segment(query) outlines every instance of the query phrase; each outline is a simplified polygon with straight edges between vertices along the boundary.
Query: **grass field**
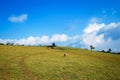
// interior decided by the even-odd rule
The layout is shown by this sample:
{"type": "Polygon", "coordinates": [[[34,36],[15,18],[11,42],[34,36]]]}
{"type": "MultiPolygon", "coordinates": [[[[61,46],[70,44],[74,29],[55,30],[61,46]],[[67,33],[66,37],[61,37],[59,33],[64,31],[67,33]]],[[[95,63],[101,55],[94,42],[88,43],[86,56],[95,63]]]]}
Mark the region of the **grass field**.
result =
{"type": "Polygon", "coordinates": [[[108,54],[86,50],[79,49],[73,48],[61,48],[49,49],[45,47],[20,46],[0,46],[0,80],[120,80],[120,55],[108,54]],[[65,52],[68,55],[65,57],[63,56],[65,52]]]}

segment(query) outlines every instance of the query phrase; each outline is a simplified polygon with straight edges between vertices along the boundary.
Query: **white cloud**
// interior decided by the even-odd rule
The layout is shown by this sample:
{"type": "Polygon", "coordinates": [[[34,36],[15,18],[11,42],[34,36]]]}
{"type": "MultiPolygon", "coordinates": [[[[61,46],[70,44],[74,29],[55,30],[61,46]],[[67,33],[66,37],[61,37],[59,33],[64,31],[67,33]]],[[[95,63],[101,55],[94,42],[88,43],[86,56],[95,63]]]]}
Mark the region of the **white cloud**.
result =
{"type": "Polygon", "coordinates": [[[104,43],[104,34],[97,35],[100,30],[104,27],[105,27],[105,24],[103,23],[99,24],[95,23],[90,23],[84,30],[82,36],[82,40],[84,45],[87,46],[91,45],[96,46],[101,44],[104,43]]]}
{"type": "Polygon", "coordinates": [[[23,22],[27,20],[28,14],[21,14],[23,15],[15,16],[11,16],[7,19],[11,22],[23,22]]]}
{"type": "Polygon", "coordinates": [[[63,42],[68,40],[68,36],[64,34],[55,34],[55,36],[54,34],[50,40],[52,42],[63,42]]]}
{"type": "Polygon", "coordinates": [[[40,44],[43,44],[41,43],[45,44],[50,43],[50,38],[47,36],[43,36],[38,40],[40,40],[40,44]]]}
{"type": "Polygon", "coordinates": [[[4,40],[0,39],[0,42],[4,43],[11,42],[15,44],[26,45],[37,45],[41,44],[42,45],[46,45],[50,44],[54,42],[60,42],[60,43],[68,41],[68,39],[69,39],[67,35],[63,34],[55,34],[51,37],[47,36],[35,37],[31,36],[27,38],[23,38],[18,40],[14,40],[10,39],[12,40],[8,39],[10,40],[6,39],[4,40]]]}
{"type": "Polygon", "coordinates": [[[88,27],[87,26],[84,30],[84,34],[85,33],[98,32],[99,30],[105,26],[105,24],[103,22],[102,24],[92,23],[93,24],[89,24],[88,27]]]}
{"type": "Polygon", "coordinates": [[[98,46],[103,43],[104,43],[104,34],[98,35],[97,34],[93,32],[93,33],[88,34],[84,33],[82,36],[82,40],[84,45],[87,46],[93,45],[94,46],[98,46]]]}
{"type": "Polygon", "coordinates": [[[116,28],[116,27],[120,26],[120,22],[116,23],[113,22],[111,23],[107,25],[106,25],[105,29],[107,29],[107,30],[112,28],[116,28]]]}
{"type": "Polygon", "coordinates": [[[21,39],[16,41],[15,44],[26,45],[32,45],[45,44],[43,45],[48,44],[50,43],[49,38],[48,36],[36,37],[31,36],[25,39],[21,39]]]}
{"type": "Polygon", "coordinates": [[[87,47],[89,47],[91,45],[95,46],[97,49],[105,49],[112,48],[114,50],[119,50],[120,41],[119,43],[120,37],[118,37],[120,35],[117,35],[120,33],[119,29],[120,30],[119,26],[120,28],[120,22],[116,23],[110,22],[112,23],[107,24],[103,23],[97,24],[99,23],[91,23],[83,30],[82,39],[81,37],[83,45],[87,47]],[[117,40],[115,40],[111,37],[113,36],[117,36],[117,38],[118,36],[117,40]],[[114,35],[115,30],[116,30],[118,34],[117,34],[114,35]]]}
{"type": "Polygon", "coordinates": [[[6,40],[0,39],[0,43],[6,43],[4,44],[11,42],[9,43],[13,43],[17,41],[14,39],[4,39],[6,40]]]}

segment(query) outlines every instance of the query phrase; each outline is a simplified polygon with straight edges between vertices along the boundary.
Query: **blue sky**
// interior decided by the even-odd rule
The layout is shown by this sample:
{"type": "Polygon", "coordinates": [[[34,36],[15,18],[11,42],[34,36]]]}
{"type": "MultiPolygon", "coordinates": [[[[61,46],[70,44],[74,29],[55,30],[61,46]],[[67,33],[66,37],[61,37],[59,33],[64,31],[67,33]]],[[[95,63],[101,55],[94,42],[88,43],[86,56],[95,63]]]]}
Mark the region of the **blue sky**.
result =
{"type": "Polygon", "coordinates": [[[24,44],[29,45],[29,44],[33,45],[42,44],[49,44],[53,42],[55,42],[60,45],[70,46],[77,47],[88,47],[90,44],[96,46],[98,50],[99,49],[106,49],[111,48],[118,51],[119,49],[120,41],[119,43],[120,38],[119,33],[120,35],[120,4],[119,6],[120,1],[118,0],[0,0],[0,41],[5,43],[8,42],[12,41],[16,44],[24,44]],[[104,46],[102,45],[105,44],[104,46]]]}

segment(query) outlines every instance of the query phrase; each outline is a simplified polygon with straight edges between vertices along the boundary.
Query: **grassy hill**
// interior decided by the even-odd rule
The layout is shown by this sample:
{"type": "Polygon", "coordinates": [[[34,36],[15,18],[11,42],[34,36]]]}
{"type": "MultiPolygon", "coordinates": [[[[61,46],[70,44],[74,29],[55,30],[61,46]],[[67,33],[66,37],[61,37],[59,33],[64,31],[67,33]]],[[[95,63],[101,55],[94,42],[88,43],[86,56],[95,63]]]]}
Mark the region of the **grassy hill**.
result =
{"type": "Polygon", "coordinates": [[[61,48],[49,49],[45,47],[20,46],[0,46],[0,80],[120,80],[120,55],[109,54],[105,53],[95,52],[87,50],[78,49],[74,48],[61,48]],[[63,56],[65,52],[68,55],[65,57],[63,56]]]}

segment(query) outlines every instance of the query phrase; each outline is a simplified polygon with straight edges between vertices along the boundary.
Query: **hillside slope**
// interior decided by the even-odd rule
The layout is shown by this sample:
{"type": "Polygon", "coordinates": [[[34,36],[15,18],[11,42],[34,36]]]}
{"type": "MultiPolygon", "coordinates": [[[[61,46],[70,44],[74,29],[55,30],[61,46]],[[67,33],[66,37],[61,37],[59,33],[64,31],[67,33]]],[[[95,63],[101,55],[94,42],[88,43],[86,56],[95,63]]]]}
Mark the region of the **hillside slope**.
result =
{"type": "Polygon", "coordinates": [[[49,49],[45,47],[20,46],[0,46],[0,80],[120,80],[120,55],[108,54],[98,52],[94,52],[87,50],[78,49],[72,48],[61,48],[49,49]],[[65,57],[64,58],[64,53],[67,53],[67,56],[65,57]]]}

